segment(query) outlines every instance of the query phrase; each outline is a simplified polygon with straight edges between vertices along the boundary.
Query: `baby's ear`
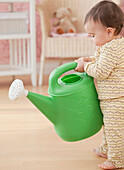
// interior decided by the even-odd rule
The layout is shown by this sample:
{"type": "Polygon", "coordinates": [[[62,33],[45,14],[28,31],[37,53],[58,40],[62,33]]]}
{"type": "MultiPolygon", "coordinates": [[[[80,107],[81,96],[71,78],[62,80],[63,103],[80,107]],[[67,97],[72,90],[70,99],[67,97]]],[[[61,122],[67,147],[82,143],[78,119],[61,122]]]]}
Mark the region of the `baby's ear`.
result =
{"type": "Polygon", "coordinates": [[[115,28],[109,27],[107,29],[108,36],[111,37],[113,36],[115,32],[115,28]]]}

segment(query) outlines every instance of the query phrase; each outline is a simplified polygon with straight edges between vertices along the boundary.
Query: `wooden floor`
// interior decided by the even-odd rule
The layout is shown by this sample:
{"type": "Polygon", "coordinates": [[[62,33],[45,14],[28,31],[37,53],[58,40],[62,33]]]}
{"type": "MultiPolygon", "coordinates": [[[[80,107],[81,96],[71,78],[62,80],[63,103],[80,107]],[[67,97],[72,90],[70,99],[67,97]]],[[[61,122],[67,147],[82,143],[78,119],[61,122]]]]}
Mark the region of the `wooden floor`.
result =
{"type": "MultiPolygon", "coordinates": [[[[102,131],[101,131],[92,137],[81,141],[72,143],[66,142],[59,138],[55,132],[54,127],[46,118],[43,114],[39,112],[27,98],[21,98],[15,101],[10,101],[8,98],[8,91],[12,78],[4,79],[0,79],[0,170],[99,170],[98,164],[103,162],[106,159],[97,157],[92,151],[92,148],[100,145],[102,140],[102,131]]],[[[26,88],[31,91],[42,94],[47,95],[47,86],[33,88],[28,82],[26,88]]]]}

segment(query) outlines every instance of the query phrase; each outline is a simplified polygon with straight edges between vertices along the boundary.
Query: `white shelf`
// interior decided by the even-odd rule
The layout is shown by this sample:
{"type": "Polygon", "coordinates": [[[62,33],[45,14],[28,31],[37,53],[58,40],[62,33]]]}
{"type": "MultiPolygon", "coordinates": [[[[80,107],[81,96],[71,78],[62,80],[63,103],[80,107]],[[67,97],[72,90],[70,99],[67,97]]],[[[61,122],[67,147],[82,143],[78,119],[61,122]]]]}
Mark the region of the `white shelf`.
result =
{"type": "Polygon", "coordinates": [[[22,68],[16,68],[9,65],[1,65],[0,68],[0,76],[6,76],[19,75],[24,75],[31,74],[31,70],[30,69],[22,68]]]}
{"type": "Polygon", "coordinates": [[[31,2],[33,0],[0,0],[0,3],[7,3],[20,2],[31,2]]]}
{"type": "Polygon", "coordinates": [[[31,37],[31,35],[29,34],[7,34],[5,35],[0,35],[0,40],[6,40],[9,39],[7,40],[12,39],[30,39],[31,37]]]}

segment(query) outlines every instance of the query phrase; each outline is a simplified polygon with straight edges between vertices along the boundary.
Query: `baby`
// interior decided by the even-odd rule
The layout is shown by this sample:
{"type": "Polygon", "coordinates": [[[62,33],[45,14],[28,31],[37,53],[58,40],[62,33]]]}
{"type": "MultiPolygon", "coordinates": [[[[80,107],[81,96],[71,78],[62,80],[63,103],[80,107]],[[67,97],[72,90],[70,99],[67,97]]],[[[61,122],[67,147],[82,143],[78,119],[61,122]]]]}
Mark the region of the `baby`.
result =
{"type": "Polygon", "coordinates": [[[100,106],[104,117],[103,118],[104,123],[103,130],[103,144],[99,147],[94,149],[94,152],[98,155],[108,159],[104,163],[97,165],[101,168],[105,169],[109,169],[124,168],[124,137],[123,133],[124,127],[124,38],[119,35],[123,26],[124,19],[124,15],[122,11],[114,2],[110,1],[104,0],[95,5],[87,14],[85,18],[85,22],[84,23],[86,32],[91,36],[95,43],[97,47],[94,57],[81,58],[74,61],[77,62],[77,66],[75,70],[81,72],[85,72],[89,75],[97,79],[97,85],[98,95],[100,102],[100,106]]]}

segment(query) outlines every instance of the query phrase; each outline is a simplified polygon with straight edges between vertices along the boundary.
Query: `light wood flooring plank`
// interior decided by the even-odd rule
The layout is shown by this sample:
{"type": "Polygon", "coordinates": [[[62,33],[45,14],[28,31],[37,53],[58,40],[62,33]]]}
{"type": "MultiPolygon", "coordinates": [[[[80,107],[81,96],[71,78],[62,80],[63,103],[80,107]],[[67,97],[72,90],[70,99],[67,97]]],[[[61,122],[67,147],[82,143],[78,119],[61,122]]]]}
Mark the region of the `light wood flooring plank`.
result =
{"type": "MultiPolygon", "coordinates": [[[[99,170],[98,163],[102,163],[105,159],[97,157],[92,151],[92,148],[100,145],[102,140],[102,131],[101,131],[92,137],[81,141],[72,143],[63,141],[56,133],[52,124],[46,118],[43,114],[39,112],[27,98],[21,98],[13,102],[8,99],[8,92],[9,86],[7,85],[3,86],[3,84],[0,88],[0,170],[99,170]]],[[[28,90],[46,95],[47,95],[47,86],[33,88],[32,86],[26,86],[28,90]]]]}

